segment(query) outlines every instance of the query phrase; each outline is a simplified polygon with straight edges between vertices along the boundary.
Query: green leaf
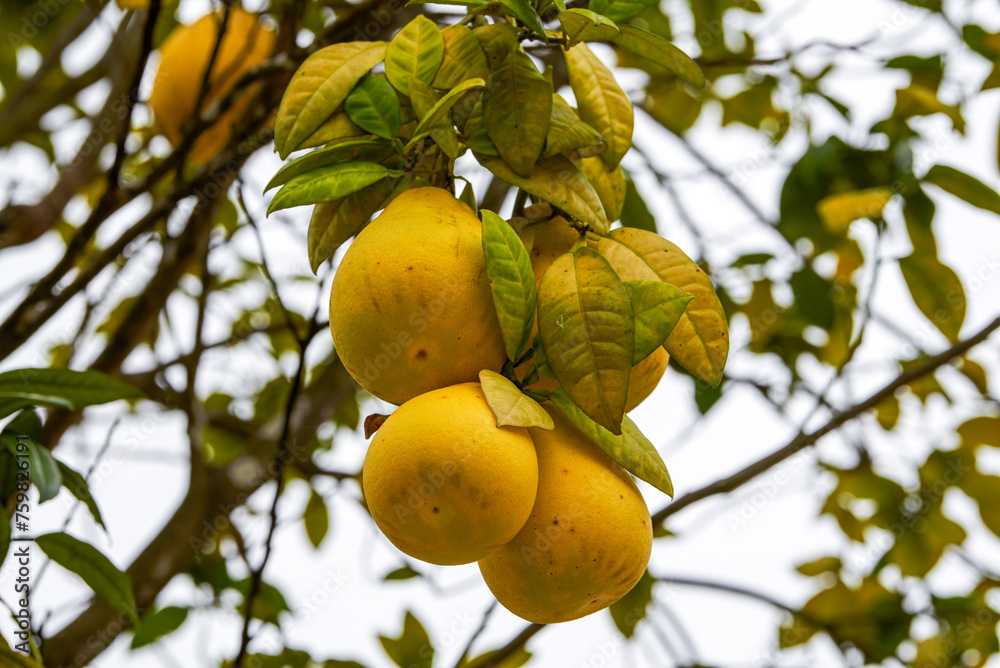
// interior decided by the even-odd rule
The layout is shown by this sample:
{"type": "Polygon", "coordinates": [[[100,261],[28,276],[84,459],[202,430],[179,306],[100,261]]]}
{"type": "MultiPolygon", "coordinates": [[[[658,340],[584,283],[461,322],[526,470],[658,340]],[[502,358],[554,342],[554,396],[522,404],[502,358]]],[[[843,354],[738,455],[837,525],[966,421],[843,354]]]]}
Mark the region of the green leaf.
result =
{"type": "Polygon", "coordinates": [[[485,54],[473,31],[464,25],[457,24],[448,26],[440,30],[444,45],[443,60],[432,84],[435,89],[452,89],[470,79],[488,79],[489,71],[485,54]]]}
{"type": "Polygon", "coordinates": [[[654,447],[627,415],[623,417],[621,434],[615,435],[589,418],[561,387],[550,392],[549,399],[572,424],[606,453],[609,457],[638,478],[646,482],[667,495],[673,497],[673,488],[669,473],[661,457],[654,447]]]}
{"type": "Polygon", "coordinates": [[[385,651],[395,664],[401,668],[431,668],[433,661],[434,649],[424,628],[419,621],[411,612],[407,611],[405,615],[402,633],[398,639],[380,635],[379,639],[385,651]]]}
{"type": "Polygon", "coordinates": [[[32,406],[32,402],[24,399],[0,398],[0,419],[6,418],[20,410],[32,406]]]}
{"type": "MultiPolygon", "coordinates": [[[[508,654],[505,651],[506,657],[496,662],[491,662],[493,658],[500,650],[493,650],[485,652],[469,660],[458,664],[457,668],[476,668],[487,664],[495,668],[519,668],[525,665],[531,660],[533,655],[522,646],[508,654]]],[[[556,0],[558,3],[562,0],[556,0]]]]}
{"type": "Polygon", "coordinates": [[[577,101],[581,118],[599,132],[607,142],[607,147],[601,157],[610,168],[616,167],[631,145],[634,117],[631,101],[619,85],[610,69],[602,63],[586,44],[581,43],[566,51],[565,55],[569,76],[569,82],[577,101]]]}
{"type": "Polygon", "coordinates": [[[533,167],[542,153],[549,128],[552,110],[552,84],[540,73],[527,55],[516,49],[512,49],[505,58],[500,60],[491,77],[491,89],[483,104],[484,122],[488,134],[507,164],[521,177],[529,177],[533,167]]]}
{"type": "Polygon", "coordinates": [[[839,557],[827,556],[810,562],[804,563],[796,567],[796,570],[803,575],[810,577],[815,577],[829,572],[838,573],[842,567],[842,561],[839,557]]]}
{"type": "Polygon", "coordinates": [[[393,190],[392,180],[379,180],[373,184],[332,202],[323,202],[316,205],[312,214],[307,235],[307,242],[310,264],[314,274],[322,263],[332,258],[338,248],[361,229],[370,219],[373,213],[381,208],[393,190]]]}
{"type": "Polygon", "coordinates": [[[477,203],[476,198],[472,184],[470,182],[466,182],[459,197],[459,199],[474,211],[477,210],[477,203]]]}
{"type": "Polygon", "coordinates": [[[432,83],[443,61],[444,43],[441,33],[432,21],[425,16],[419,15],[411,21],[394,36],[387,49],[385,56],[385,69],[387,78],[394,88],[404,95],[410,95],[410,79],[416,79],[428,85],[432,83]]]}
{"type": "Polygon", "coordinates": [[[596,192],[579,168],[563,156],[556,156],[541,159],[534,167],[529,177],[525,178],[515,173],[505,161],[476,152],[476,159],[494,175],[511,184],[519,187],[537,198],[544,200],[561,209],[574,218],[588,224],[595,231],[601,233],[608,231],[608,223],[603,207],[596,192]]]}
{"type": "Polygon", "coordinates": [[[0,504],[0,565],[2,565],[9,550],[11,543],[11,518],[4,505],[0,504]]]}
{"type": "Polygon", "coordinates": [[[421,574],[407,565],[394,570],[388,573],[383,577],[383,581],[399,581],[421,577],[421,574]]]}
{"type": "Polygon", "coordinates": [[[127,575],[121,571],[104,555],[94,547],[62,532],[40,535],[35,540],[35,544],[53,561],[69,571],[78,575],[95,594],[105,600],[118,612],[134,623],[137,619],[134,596],[131,584],[127,575]]]}
{"type": "Polygon", "coordinates": [[[618,228],[598,242],[598,251],[607,258],[623,280],[660,280],[676,286],[679,290],[694,296],[680,321],[671,333],[664,346],[674,360],[695,376],[715,387],[721,382],[729,349],[729,336],[726,315],[710,280],[703,270],[672,243],[650,232],[634,228],[618,228]]]}
{"type": "Polygon", "coordinates": [[[394,89],[384,78],[366,74],[359,82],[344,101],[344,109],[353,122],[364,130],[382,138],[391,139],[399,135],[400,123],[400,106],[399,99],[394,89]]]}
{"type": "Polygon", "coordinates": [[[931,254],[915,254],[899,259],[899,266],[914,302],[923,314],[952,342],[957,342],[966,311],[966,297],[961,281],[955,272],[931,254]]]}
{"type": "Polygon", "coordinates": [[[318,548],[327,534],[329,527],[329,515],[325,499],[312,488],[311,493],[304,510],[303,521],[307,537],[314,548],[318,548]]]}
{"type": "Polygon", "coordinates": [[[467,92],[474,89],[486,87],[485,80],[477,78],[464,81],[435,102],[431,108],[421,118],[408,145],[412,145],[419,139],[431,133],[435,128],[444,125],[450,128],[450,123],[448,119],[448,113],[451,109],[463,96],[467,92]]]}
{"type": "Polygon", "coordinates": [[[22,653],[22,652],[13,650],[6,646],[0,645],[0,664],[7,668],[45,668],[33,658],[22,653]]]}
{"type": "Polygon", "coordinates": [[[616,626],[626,638],[632,638],[637,624],[645,618],[647,610],[653,599],[652,594],[655,581],[646,570],[632,589],[620,599],[609,607],[609,611],[616,626]]]}
{"type": "Polygon", "coordinates": [[[656,220],[650,212],[635,184],[631,179],[626,178],[626,192],[621,214],[621,222],[623,226],[645,230],[653,233],[657,232],[656,220]]]}
{"type": "Polygon", "coordinates": [[[643,360],[663,344],[678,323],[693,295],[682,293],[673,285],[661,281],[631,280],[623,282],[631,303],[635,324],[635,347],[633,357],[633,365],[643,360]]]}
{"type": "Polygon", "coordinates": [[[60,368],[27,368],[0,373],[0,399],[11,399],[30,402],[36,405],[52,406],[73,409],[108,403],[121,399],[138,399],[145,398],[144,394],[130,385],[97,371],[76,371],[60,368]]]}
{"type": "Polygon", "coordinates": [[[58,460],[56,460],[61,476],[63,485],[72,495],[85,504],[93,518],[100,526],[106,530],[100,511],[95,500],[89,491],[89,487],[84,477],[79,473],[58,460]]]}
{"type": "Polygon", "coordinates": [[[506,352],[509,360],[517,360],[531,340],[537,297],[535,282],[528,253],[517,234],[509,224],[493,212],[484,209],[480,212],[482,219],[482,244],[494,303],[501,327],[506,352]]]}
{"type": "Polygon", "coordinates": [[[267,210],[268,215],[278,210],[321,202],[332,202],[390,176],[396,176],[400,174],[380,164],[361,161],[350,161],[317,168],[290,179],[274,196],[267,210]]]}
{"type": "Polygon", "coordinates": [[[976,207],[995,213],[1000,215],[1000,194],[977,179],[955,168],[943,165],[934,165],[923,179],[976,207]]]}
{"type": "Polygon", "coordinates": [[[386,56],[387,46],[385,42],[360,41],[339,43],[321,49],[307,58],[297,70],[287,88],[281,101],[275,126],[275,146],[282,160],[297,149],[334,114],[360,79],[386,56]]]}
{"type": "Polygon", "coordinates": [[[574,8],[569,10],[560,12],[558,18],[567,39],[567,46],[571,47],[582,41],[610,41],[616,38],[620,33],[618,26],[612,21],[601,15],[587,9],[579,8],[574,8]]]}
{"type": "Polygon", "coordinates": [[[789,285],[792,289],[796,305],[801,314],[812,323],[828,331],[833,327],[836,313],[832,297],[832,286],[827,280],[816,273],[808,263],[803,268],[793,273],[789,280],[789,285]]]}
{"type": "Polygon", "coordinates": [[[546,32],[540,17],[534,7],[534,3],[527,0],[499,0],[497,1],[526,26],[532,30],[537,36],[545,36],[546,32]]]}
{"type": "Polygon", "coordinates": [[[30,476],[31,481],[39,491],[39,503],[43,503],[55,497],[62,485],[62,477],[57,463],[49,451],[40,445],[42,425],[37,414],[33,409],[23,411],[0,432],[0,438],[10,453],[17,455],[18,437],[27,437],[26,443],[30,476]]]}
{"type": "Polygon", "coordinates": [[[315,169],[339,162],[361,160],[380,162],[394,153],[390,145],[383,142],[364,139],[342,141],[342,143],[316,150],[286,162],[275,174],[265,187],[264,192],[285,184],[290,180],[295,177],[315,169]]]}
{"type": "Polygon", "coordinates": [[[591,0],[589,6],[591,10],[608,18],[616,22],[623,21],[633,17],[652,5],[656,3],[656,0],[591,0]]]}
{"type": "Polygon", "coordinates": [[[538,428],[551,431],[554,427],[551,416],[533,399],[524,394],[513,382],[500,374],[489,370],[482,370],[479,374],[479,379],[487,401],[497,420],[497,427],[505,427],[538,428]]]}
{"type": "Polygon", "coordinates": [[[603,137],[600,133],[585,122],[581,121],[576,111],[559,94],[553,94],[552,115],[542,156],[547,158],[559,154],[565,154],[575,152],[582,157],[599,155],[606,150],[607,144],[603,137]]]}
{"type": "Polygon", "coordinates": [[[153,643],[175,631],[182,625],[187,618],[189,610],[185,608],[170,606],[155,611],[146,615],[140,622],[134,633],[130,649],[135,650],[153,643]]]}
{"type": "Polygon", "coordinates": [[[584,246],[557,258],[542,277],[538,287],[538,329],[547,362],[565,391],[584,413],[610,432],[620,434],[628,390],[634,347],[634,322],[627,292],[611,265],[598,253],[584,246]]]}
{"type": "Polygon", "coordinates": [[[671,72],[681,79],[699,88],[703,87],[706,82],[705,77],[695,61],[675,45],[659,36],[637,27],[629,25],[620,26],[621,34],[613,40],[615,44],[628,52],[654,63],[671,72]]]}

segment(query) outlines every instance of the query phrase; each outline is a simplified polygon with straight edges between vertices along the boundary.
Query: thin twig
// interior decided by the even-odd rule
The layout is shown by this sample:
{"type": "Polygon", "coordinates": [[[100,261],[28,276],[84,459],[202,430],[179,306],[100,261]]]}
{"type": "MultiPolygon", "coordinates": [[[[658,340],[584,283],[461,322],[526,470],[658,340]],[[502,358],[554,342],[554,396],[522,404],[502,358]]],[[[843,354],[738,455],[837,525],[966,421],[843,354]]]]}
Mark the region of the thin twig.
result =
{"type": "Polygon", "coordinates": [[[481,621],[478,627],[473,632],[456,662],[454,668],[461,668],[463,663],[466,659],[474,643],[484,631],[491,616],[497,605],[497,601],[495,599],[489,606],[484,613],[481,621]]]}
{"type": "Polygon", "coordinates": [[[469,668],[495,668],[500,665],[503,661],[525,645],[533,636],[543,629],[547,625],[535,623],[526,626],[521,632],[505,645],[497,650],[491,653],[486,660],[469,668]]]}

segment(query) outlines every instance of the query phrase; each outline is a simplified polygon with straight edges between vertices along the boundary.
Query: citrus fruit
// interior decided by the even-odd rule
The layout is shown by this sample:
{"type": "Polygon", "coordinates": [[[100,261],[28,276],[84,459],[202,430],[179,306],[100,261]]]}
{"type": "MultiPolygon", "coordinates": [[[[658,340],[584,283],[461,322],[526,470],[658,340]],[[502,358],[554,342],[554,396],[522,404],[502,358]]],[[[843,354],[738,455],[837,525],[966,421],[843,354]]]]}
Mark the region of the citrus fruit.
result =
{"type": "MultiPolygon", "coordinates": [[[[556,217],[548,221],[528,227],[532,231],[533,239],[530,255],[535,281],[539,282],[546,269],[561,255],[569,251],[580,235],[563,217],[556,217]]],[[[661,347],[633,367],[630,377],[625,412],[631,411],[639,405],[651,394],[662,378],[669,362],[669,354],[661,347]]],[[[537,382],[530,386],[532,389],[551,390],[559,386],[554,378],[542,375],[537,382]]],[[[532,360],[528,360],[517,368],[516,372],[520,378],[529,368],[532,360]]],[[[533,335],[538,332],[536,323],[533,335]]]]}
{"type": "Polygon", "coordinates": [[[534,446],[526,428],[499,427],[478,383],[464,383],[426,393],[409,400],[390,415],[374,436],[363,466],[363,488],[369,510],[379,528],[396,547],[414,558],[441,565],[470,563],[483,558],[514,537],[530,515],[538,484],[538,469],[534,446]]]}
{"type": "Polygon", "coordinates": [[[515,538],[479,563],[483,577],[500,604],[525,620],[540,623],[555,623],[573,620],[603,609],[626,594],[644,574],[652,548],[651,520],[645,502],[628,473],[615,463],[556,411],[550,411],[556,425],[553,431],[529,429],[536,448],[538,463],[538,491],[530,517],[515,538]]]}
{"type": "MultiPolygon", "coordinates": [[[[221,14],[209,14],[189,25],[181,25],[169,35],[160,48],[160,59],[148,103],[158,129],[175,146],[181,141],[185,127],[193,116],[206,70],[217,40],[221,14]]],[[[200,112],[229,93],[244,74],[270,56],[274,46],[275,33],[261,25],[255,15],[234,7],[229,13],[225,31],[214,62],[200,112]]],[[[232,138],[232,128],[247,112],[259,87],[250,85],[211,127],[202,132],[189,151],[188,158],[192,163],[203,164],[222,151],[232,138]]]]}
{"type": "Polygon", "coordinates": [[[493,302],[482,247],[482,225],[471,209],[443,189],[430,187],[407,190],[395,199],[379,216],[360,233],[345,254],[332,282],[330,320],[335,347],[347,371],[362,387],[383,400],[398,405],[422,393],[462,382],[475,381],[481,369],[499,371],[506,358],[500,327],[493,302]]]}

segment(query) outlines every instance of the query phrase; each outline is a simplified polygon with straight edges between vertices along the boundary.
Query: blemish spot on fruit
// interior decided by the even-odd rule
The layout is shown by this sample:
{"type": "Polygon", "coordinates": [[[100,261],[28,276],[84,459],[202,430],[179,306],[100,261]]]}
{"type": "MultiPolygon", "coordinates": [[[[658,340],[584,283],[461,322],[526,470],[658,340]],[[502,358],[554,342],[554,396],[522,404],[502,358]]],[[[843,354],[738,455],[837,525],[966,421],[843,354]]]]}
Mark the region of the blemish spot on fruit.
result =
{"type": "Polygon", "coordinates": [[[562,471],[564,474],[568,474],[569,472],[569,470],[564,468],[562,471]]]}
{"type": "Polygon", "coordinates": [[[439,513],[439,508],[435,506],[436,507],[432,507],[432,512],[436,514],[439,513]]]}
{"type": "Polygon", "coordinates": [[[623,499],[624,498],[622,494],[620,494],[619,497],[621,499],[623,499]]]}
{"type": "Polygon", "coordinates": [[[553,525],[558,525],[559,523],[558,519],[553,519],[553,525]]]}
{"type": "Polygon", "coordinates": [[[406,270],[407,271],[413,271],[414,269],[414,267],[412,266],[408,266],[406,270]]]}
{"type": "Polygon", "coordinates": [[[415,358],[418,360],[425,360],[427,357],[427,351],[423,349],[421,349],[416,352],[415,358]]]}

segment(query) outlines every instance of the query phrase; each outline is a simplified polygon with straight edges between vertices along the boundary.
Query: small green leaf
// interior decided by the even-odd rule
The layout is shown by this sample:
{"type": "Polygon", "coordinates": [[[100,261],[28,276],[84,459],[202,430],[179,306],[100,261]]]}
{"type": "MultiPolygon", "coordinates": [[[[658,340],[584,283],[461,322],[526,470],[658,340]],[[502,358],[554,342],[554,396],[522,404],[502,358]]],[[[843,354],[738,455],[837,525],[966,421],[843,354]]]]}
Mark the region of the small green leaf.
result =
{"type": "Polygon", "coordinates": [[[474,211],[477,210],[477,203],[476,198],[472,184],[470,182],[466,182],[459,197],[459,199],[474,211]]]}
{"type": "Polygon", "coordinates": [[[528,253],[517,234],[509,224],[493,212],[483,209],[481,213],[482,219],[482,242],[493,299],[500,324],[507,356],[511,360],[517,360],[531,340],[537,297],[535,282],[528,253]]]}
{"type": "Polygon", "coordinates": [[[496,176],[561,209],[576,219],[588,224],[595,231],[601,233],[607,232],[609,226],[604,209],[596,192],[580,169],[566,158],[560,155],[541,159],[534,167],[529,177],[525,178],[515,173],[505,161],[477,152],[476,157],[482,165],[496,176]]]}
{"type": "Polygon", "coordinates": [[[642,229],[653,233],[657,232],[656,220],[650,212],[635,184],[630,178],[626,178],[626,192],[621,214],[621,222],[623,226],[642,229]]]}
{"type": "Polygon", "coordinates": [[[952,342],[957,342],[966,311],[966,297],[961,281],[955,272],[932,255],[915,253],[899,260],[899,266],[914,302],[923,314],[952,342]]]}
{"type": "Polygon", "coordinates": [[[325,499],[313,489],[312,489],[303,514],[303,522],[307,537],[314,548],[318,548],[327,534],[329,527],[329,515],[325,499]]]}
{"type": "Polygon", "coordinates": [[[53,561],[69,571],[78,575],[95,594],[105,600],[118,612],[134,623],[137,619],[134,596],[131,583],[127,575],[121,571],[104,555],[94,547],[62,532],[40,535],[35,540],[35,544],[53,561]]]}
{"type": "Polygon", "coordinates": [[[473,89],[486,87],[485,81],[479,78],[464,81],[446,94],[431,107],[421,118],[408,145],[412,145],[417,140],[430,133],[436,128],[443,125],[451,126],[448,117],[448,113],[451,109],[462,97],[465,93],[473,89]]]}
{"type": "Polygon", "coordinates": [[[365,160],[373,162],[380,162],[394,153],[392,147],[387,143],[365,139],[357,139],[342,142],[335,145],[316,150],[286,162],[275,174],[265,187],[264,192],[285,184],[293,178],[312,170],[332,164],[346,161],[365,160]]]}
{"type": "Polygon", "coordinates": [[[500,374],[489,370],[482,370],[479,374],[479,379],[487,401],[497,420],[497,428],[504,426],[550,430],[555,427],[550,415],[533,399],[524,394],[513,382],[500,374]]]}
{"type": "Polygon", "coordinates": [[[616,626],[626,638],[632,638],[637,624],[645,618],[647,610],[652,600],[652,594],[655,581],[646,570],[634,587],[620,599],[610,606],[609,611],[616,626]]]}
{"type": "Polygon", "coordinates": [[[95,500],[91,494],[87,483],[83,476],[60,461],[56,460],[61,476],[63,485],[72,495],[85,504],[94,519],[100,526],[106,530],[100,511],[95,500]]]}
{"type": "Polygon", "coordinates": [[[340,246],[359,231],[370,219],[373,213],[380,209],[392,192],[393,186],[392,180],[378,180],[373,184],[332,202],[323,202],[316,204],[310,222],[307,235],[307,243],[311,268],[315,274],[320,265],[331,258],[340,246]]]}
{"type": "Polygon", "coordinates": [[[383,577],[383,581],[401,581],[421,577],[421,574],[407,565],[394,570],[388,573],[383,577]]]}
{"type": "Polygon", "coordinates": [[[584,246],[557,258],[542,277],[538,287],[538,330],[548,364],[566,392],[584,413],[610,432],[620,434],[628,390],[634,347],[634,322],[627,292],[617,274],[606,259],[593,250],[584,246]]]}
{"type": "Polygon", "coordinates": [[[508,10],[520,21],[537,35],[542,36],[546,35],[546,31],[538,14],[534,7],[534,3],[527,0],[498,0],[500,4],[508,10]]]}
{"type": "Polygon", "coordinates": [[[943,165],[934,165],[923,179],[976,207],[995,213],[1000,215],[1000,195],[995,190],[973,177],[955,168],[943,165]]]}
{"type": "Polygon", "coordinates": [[[275,125],[275,145],[279,155],[283,159],[299,148],[306,139],[327,122],[362,77],[385,57],[387,46],[385,42],[356,41],[339,43],[321,49],[307,58],[295,73],[283,96],[275,125]]]}
{"type": "Polygon", "coordinates": [[[682,293],[673,285],[660,281],[632,280],[624,282],[632,307],[635,323],[635,347],[633,361],[633,366],[647,357],[665,342],[683,314],[693,295],[682,293]]]}
{"type": "Polygon", "coordinates": [[[630,146],[633,129],[634,114],[631,102],[616,80],[610,69],[600,61],[587,45],[581,43],[566,51],[565,55],[569,76],[569,82],[577,101],[581,118],[600,133],[607,143],[607,147],[601,157],[610,168],[617,167],[630,146]]]}
{"type": "Polygon", "coordinates": [[[669,473],[660,455],[649,441],[627,415],[623,418],[621,434],[615,435],[589,418],[561,387],[550,392],[549,399],[572,424],[593,442],[613,460],[634,475],[669,496],[673,497],[673,488],[669,473]]]}
{"type": "Polygon", "coordinates": [[[470,79],[486,79],[490,75],[485,54],[473,31],[464,25],[456,24],[447,26],[441,30],[444,47],[443,61],[432,84],[434,88],[449,90],[470,79]]]}
{"type": "Polygon", "coordinates": [[[402,633],[398,639],[380,635],[379,639],[386,653],[399,668],[431,668],[433,662],[434,648],[425,629],[419,621],[411,612],[407,611],[405,615],[402,633]]]}
{"type": "Polygon", "coordinates": [[[704,86],[706,82],[705,76],[694,60],[675,45],[653,33],[631,25],[622,25],[620,28],[621,34],[613,40],[615,44],[628,52],[654,63],[664,68],[690,84],[700,88],[704,86]]]}
{"type": "Polygon", "coordinates": [[[571,47],[582,41],[610,41],[616,38],[620,33],[618,26],[612,21],[601,15],[587,9],[579,8],[575,8],[562,12],[557,16],[567,39],[567,47],[571,47]]]}
{"type": "Polygon", "coordinates": [[[134,633],[130,649],[135,650],[153,643],[175,631],[182,625],[187,618],[189,610],[185,608],[170,606],[155,611],[146,615],[140,622],[134,633]]]}
{"type": "Polygon", "coordinates": [[[55,497],[62,485],[62,477],[57,463],[49,451],[40,445],[42,427],[37,413],[31,409],[23,411],[0,432],[0,438],[8,450],[13,454],[17,455],[17,444],[20,436],[27,447],[29,473],[31,481],[39,491],[39,503],[43,503],[55,497]],[[22,437],[27,437],[26,442],[22,437]]]}
{"type": "Polygon", "coordinates": [[[108,403],[121,399],[138,399],[145,398],[144,394],[130,385],[97,371],[76,371],[60,368],[27,368],[0,373],[0,399],[12,399],[30,402],[36,405],[53,406],[72,409],[108,403]]]}
{"type": "Polygon", "coordinates": [[[542,153],[551,120],[553,86],[537,69],[529,57],[518,49],[512,49],[493,70],[491,80],[491,89],[483,104],[485,128],[504,160],[514,172],[523,177],[529,177],[533,167],[542,153]]]}
{"type": "Polygon", "coordinates": [[[652,5],[656,4],[656,0],[591,0],[589,6],[591,10],[608,18],[616,22],[623,21],[633,17],[652,5]]]}
{"type": "Polygon", "coordinates": [[[399,134],[400,124],[400,106],[399,99],[394,89],[384,78],[366,74],[359,82],[344,101],[344,109],[353,122],[365,131],[386,139],[392,139],[399,134]]]}
{"type": "Polygon", "coordinates": [[[417,79],[428,85],[432,83],[443,61],[444,43],[441,33],[434,23],[424,15],[418,15],[397,33],[388,46],[385,56],[385,69],[387,78],[394,88],[404,95],[410,95],[410,79],[417,79]]]}
{"type": "Polygon", "coordinates": [[[559,94],[553,94],[552,116],[542,157],[546,158],[559,154],[566,154],[573,152],[582,157],[599,155],[606,150],[607,144],[602,135],[592,127],[580,119],[576,111],[559,94]]]}
{"type": "Polygon", "coordinates": [[[395,176],[399,174],[380,164],[360,161],[349,161],[318,168],[302,174],[291,179],[275,194],[267,210],[268,215],[278,210],[321,202],[331,202],[362,189],[389,176],[395,176]]]}

